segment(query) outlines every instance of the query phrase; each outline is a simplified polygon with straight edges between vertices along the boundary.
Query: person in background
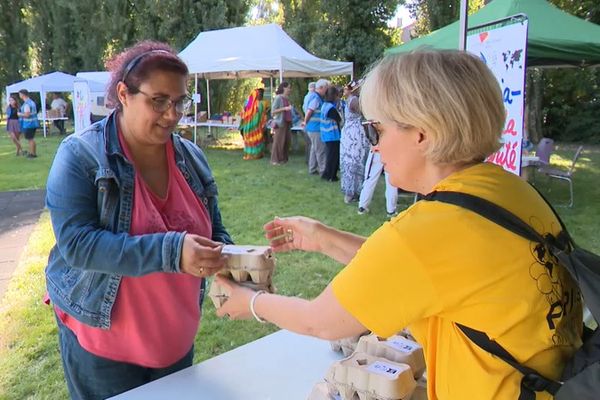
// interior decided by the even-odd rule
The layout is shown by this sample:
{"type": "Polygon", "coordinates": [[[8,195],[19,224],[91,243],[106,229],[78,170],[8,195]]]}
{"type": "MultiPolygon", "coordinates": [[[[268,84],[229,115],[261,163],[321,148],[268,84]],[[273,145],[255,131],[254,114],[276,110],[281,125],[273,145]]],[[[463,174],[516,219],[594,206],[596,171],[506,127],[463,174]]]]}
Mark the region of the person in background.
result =
{"type": "Polygon", "coordinates": [[[273,141],[271,153],[271,165],[279,165],[287,163],[289,155],[289,150],[291,142],[292,108],[288,98],[291,91],[291,86],[289,82],[283,81],[278,87],[276,91],[276,95],[271,108],[271,112],[275,126],[273,129],[273,141]]]}
{"type": "Polygon", "coordinates": [[[26,157],[29,158],[36,158],[37,156],[35,137],[36,129],[40,127],[37,115],[37,107],[34,101],[30,98],[28,90],[22,88],[19,92],[19,96],[23,103],[22,103],[20,111],[17,113],[20,120],[20,128],[28,142],[29,151],[26,157]]]}
{"type": "Polygon", "coordinates": [[[106,65],[111,74],[107,97],[115,111],[101,121],[64,139],[59,147],[48,177],[46,202],[57,242],[49,256],[46,274],[48,295],[54,306],[58,327],[59,345],[67,386],[72,399],[106,399],[192,365],[195,338],[198,331],[206,279],[222,268],[226,260],[222,253],[223,243],[233,243],[222,222],[217,199],[217,187],[204,154],[195,144],[172,132],[191,102],[186,90],[188,83],[188,69],[172,48],[162,43],[146,41],[137,44],[114,56],[106,65]]]}
{"type": "Polygon", "coordinates": [[[20,141],[20,135],[21,133],[19,119],[18,115],[19,109],[18,103],[14,96],[10,96],[8,100],[8,105],[6,110],[7,126],[7,130],[10,137],[16,148],[16,156],[24,155],[20,141]]]}
{"type": "Polygon", "coordinates": [[[267,110],[263,101],[264,93],[264,89],[258,88],[252,91],[247,100],[242,115],[242,119],[240,125],[240,133],[242,134],[244,142],[244,153],[243,160],[259,159],[263,157],[266,148],[264,132],[267,120],[267,110]]]}
{"type": "Polygon", "coordinates": [[[338,89],[334,86],[329,86],[325,95],[324,102],[321,109],[321,120],[320,129],[321,141],[325,144],[326,150],[326,164],[321,179],[333,182],[340,180],[337,175],[339,168],[339,161],[340,157],[339,153],[340,143],[340,129],[341,117],[336,107],[336,104],[339,98],[339,94],[338,89]]]}
{"type": "Polygon", "coordinates": [[[316,86],[316,82],[310,82],[308,85],[308,91],[303,100],[303,104],[302,109],[304,114],[306,114],[308,110],[308,106],[313,97],[313,95],[315,92],[316,86]]]}
{"type": "Polygon", "coordinates": [[[344,94],[346,98],[345,117],[345,123],[341,131],[340,152],[341,189],[344,196],[344,202],[348,204],[358,199],[360,194],[365,172],[365,160],[367,157],[369,146],[364,130],[361,124],[362,116],[360,111],[359,96],[361,81],[353,81],[344,87],[344,94]]]}
{"type": "Polygon", "coordinates": [[[344,94],[344,87],[337,85],[336,88],[338,93],[338,97],[336,103],[336,108],[340,116],[341,120],[339,126],[342,130],[345,124],[345,116],[347,105],[347,103],[344,94]]]}
{"type": "MultiPolygon", "coordinates": [[[[59,93],[52,93],[53,99],[51,103],[51,109],[56,111],[56,117],[65,117],[68,104],[60,95],[59,93]]],[[[54,124],[59,131],[60,134],[63,135],[66,133],[64,126],[65,121],[61,119],[58,119],[53,121],[54,124]]]]}
{"type": "MultiPolygon", "coordinates": [[[[313,98],[314,99],[316,82],[310,82],[308,85],[308,91],[303,100],[302,113],[303,111],[303,121],[308,109],[308,105],[313,98]]],[[[305,144],[305,162],[308,166],[310,158],[310,152],[311,142],[305,126],[302,131],[305,144]]]]}
{"type": "MultiPolygon", "coordinates": [[[[486,333],[524,365],[535,369],[550,379],[558,379],[568,359],[581,344],[582,318],[581,294],[566,270],[551,258],[533,251],[530,242],[464,208],[442,202],[421,200],[382,226],[367,238],[342,231],[305,217],[276,218],[264,226],[274,252],[297,250],[322,253],[346,265],[320,295],[310,300],[252,291],[225,278],[216,277],[230,297],[216,314],[236,319],[256,317],[290,331],[330,340],[354,336],[368,330],[383,338],[396,334],[406,327],[423,347],[426,361],[428,399],[519,399],[523,376],[509,364],[481,349],[457,328],[456,322],[486,333]]],[[[484,198],[507,209],[525,221],[530,221],[539,233],[557,235],[562,228],[554,213],[537,192],[519,177],[484,159],[498,149],[506,115],[500,88],[493,74],[479,58],[464,51],[418,51],[405,54],[388,55],[368,74],[361,90],[361,109],[368,120],[369,139],[395,186],[425,195],[435,191],[459,191],[484,198]]],[[[540,392],[535,399],[550,400],[551,394],[540,392]]]]}
{"type": "Polygon", "coordinates": [[[329,80],[319,79],[315,85],[315,92],[312,94],[307,106],[304,119],[303,124],[311,142],[308,170],[309,174],[317,174],[322,175],[325,169],[326,161],[326,151],[324,143],[321,140],[320,128],[321,120],[321,108],[326,91],[330,84],[329,80]]]}
{"type": "Polygon", "coordinates": [[[398,189],[391,184],[388,173],[384,172],[384,167],[381,161],[380,154],[370,150],[366,163],[364,180],[358,203],[358,214],[362,215],[369,212],[368,207],[371,201],[378,181],[381,174],[384,173],[386,186],[385,193],[387,218],[391,218],[396,215],[396,211],[398,195],[398,189]]]}

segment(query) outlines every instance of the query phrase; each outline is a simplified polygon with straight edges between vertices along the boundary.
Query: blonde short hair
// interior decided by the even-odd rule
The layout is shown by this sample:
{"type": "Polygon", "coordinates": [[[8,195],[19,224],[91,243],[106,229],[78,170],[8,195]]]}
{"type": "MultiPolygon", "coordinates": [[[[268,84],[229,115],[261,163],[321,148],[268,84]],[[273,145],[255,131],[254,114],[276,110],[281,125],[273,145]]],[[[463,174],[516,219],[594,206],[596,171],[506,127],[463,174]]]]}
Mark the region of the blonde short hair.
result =
{"type": "Polygon", "coordinates": [[[427,131],[432,144],[427,152],[426,157],[436,163],[457,163],[483,161],[486,157],[499,149],[501,136],[506,116],[501,90],[495,77],[483,62],[469,53],[460,51],[418,51],[406,54],[386,56],[369,72],[361,89],[360,101],[363,112],[368,118],[384,122],[393,122],[412,125],[427,131]]]}

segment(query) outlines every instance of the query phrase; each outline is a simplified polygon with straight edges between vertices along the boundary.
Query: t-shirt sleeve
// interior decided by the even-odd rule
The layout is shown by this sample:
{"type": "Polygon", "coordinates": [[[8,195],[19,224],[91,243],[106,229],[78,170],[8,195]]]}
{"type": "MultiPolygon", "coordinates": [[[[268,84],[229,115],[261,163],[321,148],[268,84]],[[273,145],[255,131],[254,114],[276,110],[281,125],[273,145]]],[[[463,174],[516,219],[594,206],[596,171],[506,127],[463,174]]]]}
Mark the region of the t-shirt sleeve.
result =
{"type": "Polygon", "coordinates": [[[393,223],[386,223],[368,238],[351,261],[334,279],[332,283],[333,292],[342,307],[360,321],[365,327],[381,337],[390,337],[412,323],[425,317],[432,315],[440,310],[440,302],[431,278],[417,256],[411,249],[407,240],[393,223]]]}
{"type": "Polygon", "coordinates": [[[279,95],[275,97],[275,98],[272,105],[272,110],[278,109],[283,107],[283,100],[281,96],[279,95]]]}
{"type": "Polygon", "coordinates": [[[312,110],[314,111],[319,109],[320,107],[320,103],[319,99],[315,98],[311,100],[308,105],[308,109],[312,110]]]}

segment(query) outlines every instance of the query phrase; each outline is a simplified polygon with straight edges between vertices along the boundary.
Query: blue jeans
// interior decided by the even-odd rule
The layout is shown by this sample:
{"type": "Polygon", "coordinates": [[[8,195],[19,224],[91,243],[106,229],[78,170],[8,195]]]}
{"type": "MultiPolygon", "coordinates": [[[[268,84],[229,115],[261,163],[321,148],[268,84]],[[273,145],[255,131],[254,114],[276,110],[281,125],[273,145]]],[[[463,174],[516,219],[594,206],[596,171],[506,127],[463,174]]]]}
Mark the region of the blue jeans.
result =
{"type": "Polygon", "coordinates": [[[188,367],[192,365],[193,359],[193,346],[183,358],[167,368],[149,368],[127,363],[115,361],[94,355],[81,347],[74,333],[57,318],[57,322],[59,330],[59,344],[64,372],[71,399],[91,400],[96,399],[106,399],[188,367]]]}

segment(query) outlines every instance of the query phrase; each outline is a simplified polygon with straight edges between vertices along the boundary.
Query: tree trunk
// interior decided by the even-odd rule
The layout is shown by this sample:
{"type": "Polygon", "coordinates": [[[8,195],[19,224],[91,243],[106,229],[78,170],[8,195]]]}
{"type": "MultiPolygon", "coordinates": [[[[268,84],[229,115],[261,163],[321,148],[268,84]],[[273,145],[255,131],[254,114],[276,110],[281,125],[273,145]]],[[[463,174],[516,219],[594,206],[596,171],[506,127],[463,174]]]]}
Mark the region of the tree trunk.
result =
{"type": "Polygon", "coordinates": [[[525,126],[528,133],[529,139],[532,143],[538,143],[544,135],[543,132],[543,112],[542,108],[543,90],[543,72],[538,68],[533,68],[531,67],[527,69],[527,97],[525,113],[525,126]]]}

